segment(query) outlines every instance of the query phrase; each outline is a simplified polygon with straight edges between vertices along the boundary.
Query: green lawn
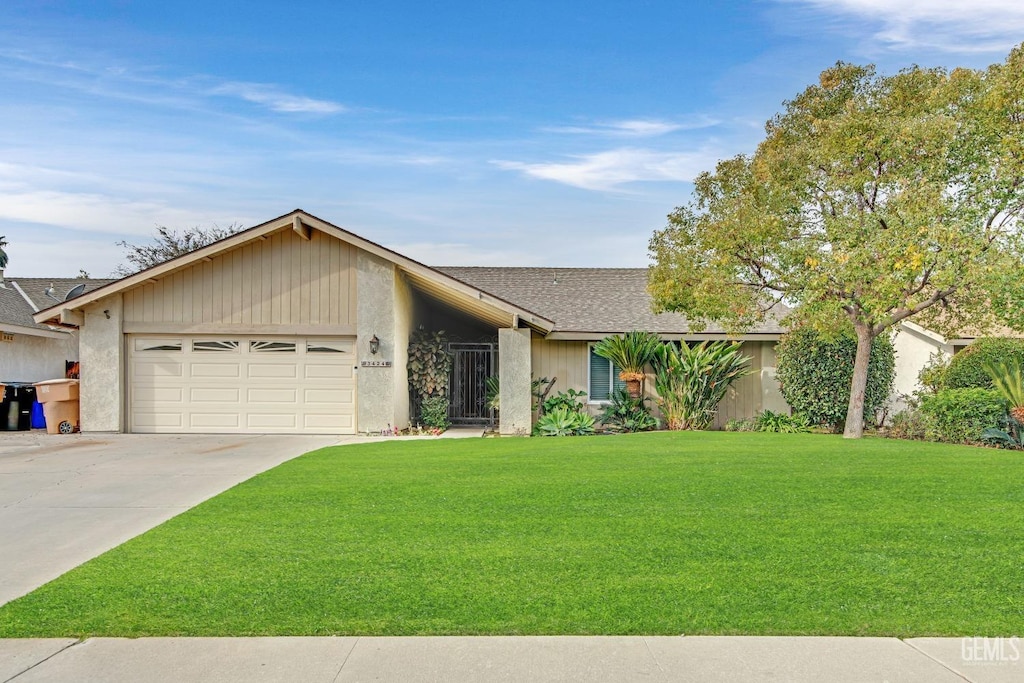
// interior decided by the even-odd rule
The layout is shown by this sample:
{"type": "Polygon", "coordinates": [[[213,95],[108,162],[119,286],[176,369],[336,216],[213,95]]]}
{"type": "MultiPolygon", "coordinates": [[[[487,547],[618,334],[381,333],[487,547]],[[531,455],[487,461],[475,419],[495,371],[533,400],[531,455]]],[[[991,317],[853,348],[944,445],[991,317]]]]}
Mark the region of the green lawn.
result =
{"type": "Polygon", "coordinates": [[[397,441],[327,449],[303,456],[240,485],[0,609],[0,636],[55,636],[413,634],[674,634],[1019,635],[1024,631],[1024,456],[1013,452],[876,439],[849,442],[833,436],[732,433],[658,433],[617,437],[397,441]]]}

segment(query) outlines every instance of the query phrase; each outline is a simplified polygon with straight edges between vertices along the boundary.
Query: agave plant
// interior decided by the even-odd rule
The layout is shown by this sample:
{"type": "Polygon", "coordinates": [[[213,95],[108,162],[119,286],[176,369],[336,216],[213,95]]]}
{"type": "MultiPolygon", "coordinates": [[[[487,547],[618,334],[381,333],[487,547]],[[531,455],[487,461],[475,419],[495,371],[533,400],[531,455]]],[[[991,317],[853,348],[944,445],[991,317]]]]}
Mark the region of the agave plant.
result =
{"type": "Polygon", "coordinates": [[[650,332],[633,330],[621,336],[609,336],[596,343],[593,350],[596,354],[610,361],[620,369],[619,378],[626,382],[630,397],[639,398],[642,392],[642,382],[645,376],[645,367],[653,361],[655,352],[660,343],[657,335],[650,332]]]}
{"type": "Polygon", "coordinates": [[[1010,414],[1019,424],[1024,425],[1024,370],[1018,360],[1008,360],[999,362],[985,363],[984,368],[992,379],[994,389],[1010,403],[1010,414]]]}
{"type": "Polygon", "coordinates": [[[657,347],[654,359],[656,388],[663,415],[670,430],[706,429],[713,421],[719,404],[732,382],[752,373],[747,364],[751,358],[740,355],[741,344],[737,342],[705,342],[691,348],[684,344],[664,343],[657,347]]]}

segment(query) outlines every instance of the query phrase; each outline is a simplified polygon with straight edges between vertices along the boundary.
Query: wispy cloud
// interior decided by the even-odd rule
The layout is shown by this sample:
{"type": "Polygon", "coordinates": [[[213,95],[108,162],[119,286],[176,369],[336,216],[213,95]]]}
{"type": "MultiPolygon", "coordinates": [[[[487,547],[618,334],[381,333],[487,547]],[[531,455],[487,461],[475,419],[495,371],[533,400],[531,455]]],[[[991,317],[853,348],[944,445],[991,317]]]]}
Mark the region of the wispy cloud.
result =
{"type": "Polygon", "coordinates": [[[247,82],[227,82],[209,89],[210,93],[215,95],[234,96],[249,102],[264,106],[273,111],[287,113],[334,114],[347,111],[347,107],[336,102],[293,95],[283,91],[276,86],[268,84],[247,82]]]}
{"type": "Polygon", "coordinates": [[[699,173],[712,168],[721,155],[710,150],[683,152],[665,152],[639,148],[621,148],[591,154],[574,156],[568,161],[533,163],[502,160],[491,161],[499,168],[521,172],[530,177],[553,181],[583,189],[603,191],[618,190],[628,183],[658,181],[683,182],[692,181],[699,173]]]}
{"type": "Polygon", "coordinates": [[[929,49],[958,53],[970,53],[1003,51],[1019,42],[1024,34],[1024,3],[1018,0],[878,0],[780,0],[786,3],[807,5],[823,13],[855,18],[878,25],[872,34],[872,40],[885,47],[898,50],[929,49]]]}
{"type": "Polygon", "coordinates": [[[689,121],[669,121],[653,119],[639,119],[605,122],[597,122],[592,124],[579,126],[555,126],[543,128],[545,132],[573,134],[600,135],[619,137],[655,137],[682,130],[691,130],[716,126],[720,121],[711,117],[701,116],[689,121]]]}

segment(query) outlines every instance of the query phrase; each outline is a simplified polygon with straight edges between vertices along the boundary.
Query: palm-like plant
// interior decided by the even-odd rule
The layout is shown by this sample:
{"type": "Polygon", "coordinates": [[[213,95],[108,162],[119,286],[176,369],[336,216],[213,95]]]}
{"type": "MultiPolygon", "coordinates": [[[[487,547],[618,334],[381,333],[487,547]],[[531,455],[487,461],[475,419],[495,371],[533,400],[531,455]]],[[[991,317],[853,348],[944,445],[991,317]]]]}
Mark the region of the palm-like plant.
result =
{"type": "Polygon", "coordinates": [[[1019,361],[1015,360],[998,361],[984,364],[985,371],[991,376],[995,390],[1010,403],[1010,415],[1019,423],[1024,425],[1024,369],[1019,361]]]}
{"type": "Polygon", "coordinates": [[[706,429],[713,421],[719,404],[732,382],[751,373],[747,364],[751,358],[740,354],[741,346],[739,342],[705,342],[691,348],[684,344],[664,343],[657,347],[654,359],[656,389],[663,415],[670,430],[706,429]]]}
{"type": "Polygon", "coordinates": [[[620,369],[619,378],[626,382],[630,397],[637,398],[641,396],[646,366],[653,361],[655,352],[661,342],[654,333],[634,330],[620,336],[609,336],[596,343],[593,350],[596,354],[610,361],[620,369]]]}

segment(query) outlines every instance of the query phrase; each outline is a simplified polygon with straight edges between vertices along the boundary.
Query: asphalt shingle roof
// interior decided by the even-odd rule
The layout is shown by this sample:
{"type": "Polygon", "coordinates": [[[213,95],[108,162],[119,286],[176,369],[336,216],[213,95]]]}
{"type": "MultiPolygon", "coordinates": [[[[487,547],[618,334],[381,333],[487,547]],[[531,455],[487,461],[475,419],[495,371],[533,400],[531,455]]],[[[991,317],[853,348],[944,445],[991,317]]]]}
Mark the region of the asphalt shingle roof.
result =
{"type": "Polygon", "coordinates": [[[32,317],[35,311],[15,287],[15,284],[28,296],[38,309],[42,310],[63,301],[65,296],[73,287],[85,283],[86,287],[84,291],[91,291],[115,281],[108,279],[37,278],[21,278],[5,277],[6,286],[0,289],[0,322],[18,326],[42,329],[52,329],[46,326],[36,324],[32,317]],[[46,290],[52,287],[55,299],[47,295],[46,290]]]}
{"type": "MultiPolygon", "coordinates": [[[[556,332],[620,333],[636,329],[646,330],[662,334],[685,334],[691,332],[686,316],[675,313],[654,314],[651,310],[651,298],[646,289],[648,270],[643,268],[460,267],[444,266],[435,268],[448,275],[554,321],[556,332]]],[[[764,323],[751,333],[779,334],[784,331],[777,321],[789,311],[781,304],[764,323]]],[[[725,332],[720,326],[710,324],[704,331],[710,333],[725,332]]]]}

